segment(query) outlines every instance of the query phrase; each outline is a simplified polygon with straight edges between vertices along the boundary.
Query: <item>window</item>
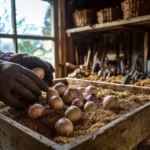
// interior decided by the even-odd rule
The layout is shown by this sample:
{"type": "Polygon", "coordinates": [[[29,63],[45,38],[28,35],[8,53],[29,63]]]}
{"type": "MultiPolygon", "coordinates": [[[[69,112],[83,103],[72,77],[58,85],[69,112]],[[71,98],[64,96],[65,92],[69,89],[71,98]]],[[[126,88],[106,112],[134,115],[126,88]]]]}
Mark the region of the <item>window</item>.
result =
{"type": "Polygon", "coordinates": [[[5,52],[23,53],[27,53],[31,55],[39,57],[44,60],[48,61],[54,65],[54,47],[55,43],[54,32],[53,5],[53,1],[51,0],[0,0],[0,50],[1,50],[5,52]]]}

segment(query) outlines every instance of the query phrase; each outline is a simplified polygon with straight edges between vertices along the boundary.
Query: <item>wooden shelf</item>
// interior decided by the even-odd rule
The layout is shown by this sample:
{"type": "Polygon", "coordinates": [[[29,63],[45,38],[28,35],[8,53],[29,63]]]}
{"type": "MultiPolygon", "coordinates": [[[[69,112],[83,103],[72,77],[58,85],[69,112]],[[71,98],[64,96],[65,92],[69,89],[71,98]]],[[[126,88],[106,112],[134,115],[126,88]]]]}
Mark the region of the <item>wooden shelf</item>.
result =
{"type": "Polygon", "coordinates": [[[103,31],[117,29],[124,29],[128,28],[127,29],[131,27],[131,28],[135,29],[135,26],[140,30],[139,26],[145,27],[146,28],[141,28],[142,30],[145,29],[144,30],[148,28],[149,26],[150,28],[150,15],[144,15],[146,16],[142,16],[134,18],[129,19],[110,22],[109,23],[97,24],[91,26],[79,27],[65,30],[69,37],[71,35],[69,34],[84,32],[92,32],[103,31]]]}

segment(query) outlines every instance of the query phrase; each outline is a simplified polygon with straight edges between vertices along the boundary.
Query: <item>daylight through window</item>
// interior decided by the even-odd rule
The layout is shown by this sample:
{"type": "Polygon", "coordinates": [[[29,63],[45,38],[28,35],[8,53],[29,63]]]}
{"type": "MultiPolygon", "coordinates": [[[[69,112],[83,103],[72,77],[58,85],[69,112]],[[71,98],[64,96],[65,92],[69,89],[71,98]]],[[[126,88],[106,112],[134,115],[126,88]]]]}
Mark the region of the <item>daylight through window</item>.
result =
{"type": "Polygon", "coordinates": [[[48,61],[54,65],[54,47],[55,43],[54,32],[53,9],[53,4],[52,0],[0,0],[0,50],[5,51],[3,52],[8,52],[27,53],[34,56],[37,56],[47,61],[48,61]]]}

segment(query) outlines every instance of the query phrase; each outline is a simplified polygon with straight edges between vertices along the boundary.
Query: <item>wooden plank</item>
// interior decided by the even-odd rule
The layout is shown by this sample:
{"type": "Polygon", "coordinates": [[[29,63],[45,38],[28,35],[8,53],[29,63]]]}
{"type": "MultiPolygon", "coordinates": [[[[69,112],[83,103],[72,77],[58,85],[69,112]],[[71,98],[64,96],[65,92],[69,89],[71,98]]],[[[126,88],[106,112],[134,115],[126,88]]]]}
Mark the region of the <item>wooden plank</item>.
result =
{"type": "Polygon", "coordinates": [[[122,26],[127,25],[145,25],[150,24],[150,15],[147,15],[138,17],[135,18],[127,19],[116,21],[106,23],[93,25],[91,26],[80,27],[66,30],[67,35],[68,34],[81,32],[92,31],[90,32],[97,31],[102,31],[110,29],[117,29],[122,26]]]}
{"type": "Polygon", "coordinates": [[[18,35],[10,34],[12,35],[4,34],[0,34],[1,37],[8,38],[17,38],[26,39],[30,39],[43,40],[50,40],[54,41],[58,38],[46,36],[42,36],[30,35],[18,35]]]}
{"type": "MultiPolygon", "coordinates": [[[[15,13],[16,2],[15,1],[11,1],[11,5],[12,15],[12,20],[13,34],[16,35],[17,35],[17,28],[16,21],[17,23],[16,18],[16,11],[15,13]]],[[[13,46],[15,53],[18,53],[18,47],[17,38],[14,38],[13,41],[13,46]]]]}
{"type": "Polygon", "coordinates": [[[145,32],[144,37],[144,71],[146,74],[147,68],[147,61],[148,55],[148,51],[149,47],[148,49],[149,45],[149,41],[148,43],[149,39],[149,33],[147,32],[145,32]]]}
{"type": "MultiPolygon", "coordinates": [[[[68,84],[75,85],[77,84],[78,85],[86,87],[87,86],[90,84],[91,85],[95,85],[97,87],[101,87],[105,89],[105,88],[107,89],[111,89],[115,91],[128,91],[135,94],[140,92],[141,93],[146,94],[150,93],[150,88],[148,87],[143,87],[131,85],[123,85],[114,83],[100,82],[96,81],[92,81],[80,79],[76,79],[66,78],[66,79],[68,83],[68,84]]],[[[58,83],[58,78],[57,81],[58,83]]]]}
{"type": "Polygon", "coordinates": [[[0,115],[0,150],[52,150],[59,149],[61,150],[62,148],[61,146],[48,139],[41,135],[20,124],[5,116],[1,114],[0,115]]]}
{"type": "Polygon", "coordinates": [[[58,58],[57,59],[58,63],[61,67],[58,71],[57,77],[65,77],[66,75],[66,65],[65,67],[66,59],[66,41],[65,26],[65,0],[58,0],[58,33],[59,31],[58,36],[59,34],[58,39],[58,56],[57,56],[58,58]]]}
{"type": "Polygon", "coordinates": [[[150,110],[150,103],[147,104],[117,119],[103,127],[92,133],[86,136],[80,138],[73,142],[69,144],[68,144],[66,149],[75,150],[89,150],[93,149],[100,150],[131,150],[140,142],[149,135],[150,131],[149,125],[150,123],[150,116],[149,118],[150,110]]]}
{"type": "Polygon", "coordinates": [[[54,9],[52,11],[53,15],[52,13],[54,24],[53,29],[54,27],[54,36],[56,39],[54,43],[56,44],[54,45],[55,47],[54,46],[55,52],[54,54],[55,58],[55,67],[54,65],[55,71],[55,77],[58,77],[59,75],[59,70],[60,68],[58,66],[58,48],[59,50],[58,45],[58,5],[57,1],[53,1],[53,6],[55,7],[51,7],[54,9]]]}

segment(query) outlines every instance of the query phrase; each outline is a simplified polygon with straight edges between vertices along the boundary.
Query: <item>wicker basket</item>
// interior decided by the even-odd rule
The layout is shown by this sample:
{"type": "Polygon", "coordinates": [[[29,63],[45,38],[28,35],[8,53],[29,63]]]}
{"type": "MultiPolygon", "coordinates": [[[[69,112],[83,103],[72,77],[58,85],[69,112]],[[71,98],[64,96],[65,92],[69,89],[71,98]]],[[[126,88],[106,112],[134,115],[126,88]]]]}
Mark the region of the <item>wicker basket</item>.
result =
{"type": "Polygon", "coordinates": [[[127,19],[139,16],[145,15],[150,13],[150,1],[146,0],[126,0],[121,4],[122,6],[123,14],[123,18],[126,19],[127,19]]]}
{"type": "Polygon", "coordinates": [[[107,22],[107,9],[104,9],[98,12],[97,13],[97,18],[98,16],[97,20],[99,24],[107,22]]]}
{"type": "Polygon", "coordinates": [[[121,8],[108,8],[107,13],[108,14],[107,19],[108,21],[112,21],[116,20],[121,19],[123,18],[122,13],[122,12],[121,8]]]}
{"type": "Polygon", "coordinates": [[[73,18],[74,24],[76,27],[80,27],[94,24],[96,23],[96,10],[92,9],[83,9],[85,10],[77,11],[73,14],[73,18]]]}
{"type": "Polygon", "coordinates": [[[97,19],[99,24],[107,22],[116,21],[114,20],[122,19],[122,10],[119,8],[106,8],[102,10],[98,12],[97,11],[97,15],[98,19],[97,19]]]}

